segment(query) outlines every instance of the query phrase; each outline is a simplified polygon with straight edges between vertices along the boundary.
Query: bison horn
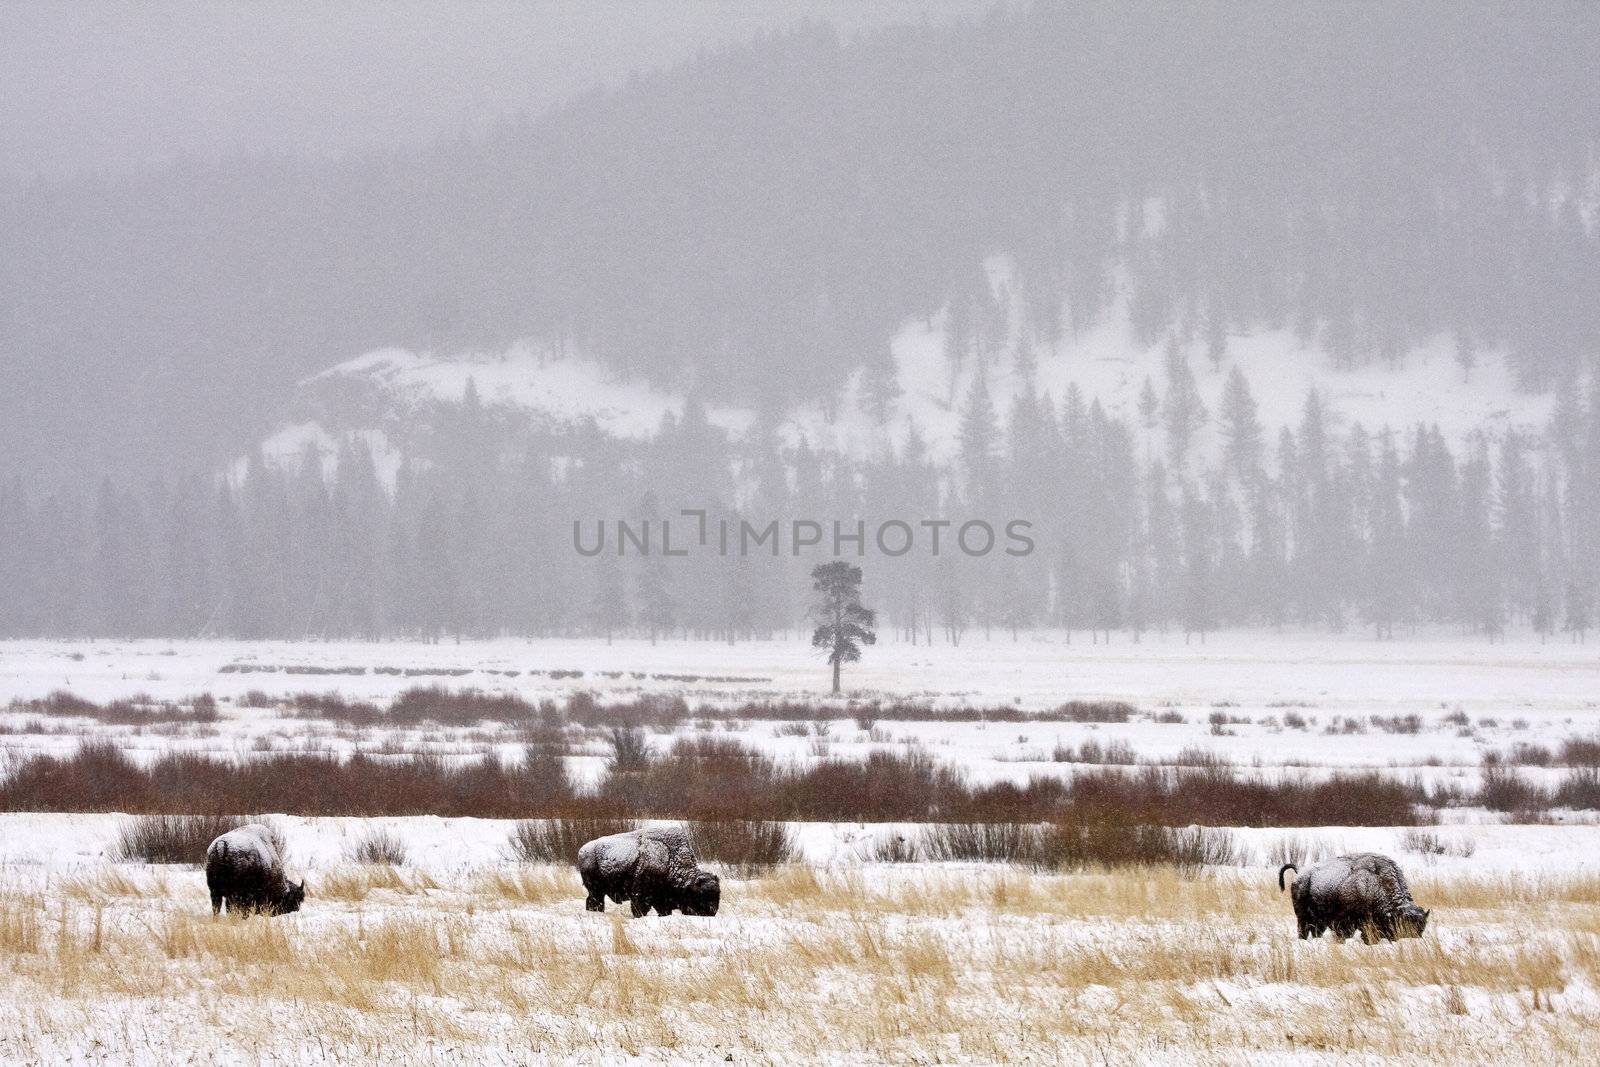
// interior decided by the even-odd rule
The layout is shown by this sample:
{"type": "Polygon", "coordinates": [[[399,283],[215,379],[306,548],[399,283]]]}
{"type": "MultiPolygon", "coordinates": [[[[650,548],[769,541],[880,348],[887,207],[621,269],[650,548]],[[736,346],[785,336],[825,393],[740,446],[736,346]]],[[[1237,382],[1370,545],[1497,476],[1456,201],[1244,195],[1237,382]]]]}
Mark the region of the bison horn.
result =
{"type": "Polygon", "coordinates": [[[1284,874],[1288,871],[1295,871],[1298,875],[1298,870],[1297,866],[1291,863],[1286,863],[1280,869],[1278,873],[1278,881],[1280,892],[1285,889],[1284,874]]]}

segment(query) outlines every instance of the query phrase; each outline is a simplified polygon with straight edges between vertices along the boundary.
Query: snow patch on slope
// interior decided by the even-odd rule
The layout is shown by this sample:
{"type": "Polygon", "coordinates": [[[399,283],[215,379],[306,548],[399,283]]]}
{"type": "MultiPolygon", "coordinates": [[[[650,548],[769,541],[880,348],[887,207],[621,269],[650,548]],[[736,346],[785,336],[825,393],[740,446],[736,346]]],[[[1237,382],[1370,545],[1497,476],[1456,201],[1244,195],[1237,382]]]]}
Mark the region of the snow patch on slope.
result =
{"type": "MultiPolygon", "coordinates": [[[[364,430],[386,477],[391,477],[403,447],[405,422],[430,402],[462,400],[471,381],[484,405],[505,405],[553,425],[587,423],[621,439],[644,440],[657,431],[667,415],[681,416],[686,396],[621,377],[581,354],[563,354],[537,341],[525,339],[502,352],[441,355],[386,347],[338,364],[300,383],[302,399],[363,392],[379,402],[350,425],[325,425],[318,415],[293,419],[263,445],[268,458],[297,463],[311,444],[331,456],[337,435],[364,430]]],[[[1271,445],[1280,427],[1298,425],[1309,393],[1318,390],[1336,431],[1359,422],[1370,431],[1436,424],[1454,447],[1478,431],[1496,437],[1511,429],[1537,433],[1548,421],[1554,398],[1517,392],[1503,352],[1484,351],[1469,378],[1455,360],[1452,340],[1442,336],[1407,354],[1398,366],[1373,365],[1337,371],[1318,347],[1305,347],[1291,331],[1279,330],[1229,336],[1226,357],[1213,367],[1198,339],[1186,352],[1211,421],[1195,441],[1201,455],[1214,455],[1220,444],[1216,419],[1228,370],[1238,366],[1249,382],[1271,445]]],[[[948,311],[907,322],[891,342],[901,393],[881,424],[864,403],[860,371],[850,378],[835,403],[796,405],[776,428],[782,440],[866,459],[902,448],[914,423],[936,461],[949,462],[958,450],[961,419],[979,372],[983,374],[1002,426],[1014,400],[1025,388],[1014,359],[1020,323],[1012,322],[1011,339],[980,368],[973,359],[953,369],[944,352],[948,311]]],[[[1164,345],[1139,345],[1125,314],[1113,313],[1105,322],[1053,346],[1036,345],[1035,389],[1060,404],[1070,388],[1135,428],[1137,442],[1153,452],[1161,447],[1161,431],[1142,428],[1137,410],[1138,396],[1147,378],[1159,397],[1167,392],[1164,345]]],[[[758,419],[753,409],[724,405],[708,409],[708,419],[736,439],[752,431],[758,419]]],[[[985,265],[997,293],[1010,272],[1003,259],[985,265]]],[[[313,414],[328,406],[311,403],[313,414]]]]}

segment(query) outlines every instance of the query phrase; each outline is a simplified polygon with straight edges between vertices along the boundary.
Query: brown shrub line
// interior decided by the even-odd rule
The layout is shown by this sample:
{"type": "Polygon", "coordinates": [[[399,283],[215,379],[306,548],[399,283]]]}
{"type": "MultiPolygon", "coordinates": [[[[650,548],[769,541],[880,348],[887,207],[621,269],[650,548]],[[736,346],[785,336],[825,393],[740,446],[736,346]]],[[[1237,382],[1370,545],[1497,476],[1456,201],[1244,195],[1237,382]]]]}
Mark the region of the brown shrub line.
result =
{"type": "Polygon", "coordinates": [[[467,726],[490,720],[521,725],[561,726],[569,723],[593,727],[673,727],[691,719],[812,722],[852,719],[860,721],[975,722],[1023,723],[1034,722],[1128,723],[1136,709],[1122,701],[1069,701],[1053,708],[1029,712],[1012,705],[973,707],[940,707],[916,701],[873,702],[749,701],[726,708],[705,704],[694,706],[676,695],[643,695],[624,702],[603,703],[588,691],[577,691],[562,703],[547,699],[535,704],[514,695],[433,686],[407,689],[386,709],[365,701],[351,701],[335,693],[301,693],[290,701],[297,715],[356,725],[432,723],[467,726]]]}
{"type": "Polygon", "coordinates": [[[1072,819],[1127,825],[1297,826],[1312,822],[1342,825],[1414,825],[1428,821],[1431,796],[1422,786],[1373,772],[1255,779],[1229,766],[1100,768],[1063,779],[1046,775],[1024,783],[974,784],[960,769],[919,750],[784,764],[725,738],[679,738],[666,752],[641,754],[611,764],[592,787],[579,791],[568,778],[562,759],[540,746],[529,746],[523,761],[448,762],[430,755],[391,759],[362,754],[274,753],[252,758],[228,758],[168,751],[141,767],[108,741],[87,741],[72,755],[37,754],[16,760],[0,775],[0,810],[171,814],[267,812],[314,816],[438,815],[509,818],[568,817],[703,819],[712,821],[1051,822],[1072,819]]]}
{"type": "Polygon", "coordinates": [[[158,701],[146,694],[137,694],[101,705],[64,690],[56,690],[42,698],[12,700],[6,709],[11,712],[37,714],[55,717],[88,718],[109,725],[144,725],[160,723],[215,723],[219,718],[217,700],[207,692],[184,701],[158,701]]]}

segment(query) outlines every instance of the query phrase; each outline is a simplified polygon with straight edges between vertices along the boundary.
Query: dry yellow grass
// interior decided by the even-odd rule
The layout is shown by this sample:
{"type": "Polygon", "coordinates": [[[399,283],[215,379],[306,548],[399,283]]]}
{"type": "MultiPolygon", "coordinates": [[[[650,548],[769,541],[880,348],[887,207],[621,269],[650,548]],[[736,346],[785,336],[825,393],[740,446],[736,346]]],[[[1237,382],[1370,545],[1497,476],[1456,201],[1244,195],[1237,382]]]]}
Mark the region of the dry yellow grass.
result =
{"type": "Polygon", "coordinates": [[[344,892],[311,898],[304,913],[275,919],[213,919],[198,879],[151,886],[148,895],[81,890],[66,882],[0,892],[0,1010],[18,1024],[0,1031],[0,1059],[56,1060],[92,1048],[112,1059],[176,1059],[245,1046],[258,1061],[521,1062],[552,1057],[895,1061],[1236,1062],[1289,1055],[1329,1064],[1352,1054],[1401,1062],[1574,1061],[1600,1037],[1600,909],[1593,878],[1417,880],[1417,898],[1437,909],[1428,938],[1389,946],[1296,941],[1288,901],[1267,878],[1187,877],[1169,869],[1074,876],[916,868],[850,872],[788,868],[758,882],[728,884],[719,917],[636,920],[588,914],[570,870],[537,868],[472,872],[438,880],[359,869],[317,879],[344,892]]]}
{"type": "Polygon", "coordinates": [[[308,880],[308,893],[312,893],[319,899],[349,902],[364,901],[374,890],[384,890],[398,894],[420,894],[443,888],[428,872],[420,870],[405,870],[389,864],[356,864],[325,871],[308,880]]]}

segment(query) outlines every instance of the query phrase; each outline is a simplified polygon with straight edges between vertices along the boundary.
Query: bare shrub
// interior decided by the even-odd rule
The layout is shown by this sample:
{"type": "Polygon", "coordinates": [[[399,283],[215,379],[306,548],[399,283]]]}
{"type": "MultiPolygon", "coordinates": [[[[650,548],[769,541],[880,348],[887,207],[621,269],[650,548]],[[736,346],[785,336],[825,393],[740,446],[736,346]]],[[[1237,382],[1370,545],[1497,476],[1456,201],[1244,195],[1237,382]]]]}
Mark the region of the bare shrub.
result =
{"type": "Polygon", "coordinates": [[[610,818],[558,818],[521,821],[514,826],[509,836],[508,847],[514,858],[524,863],[551,863],[576,865],[578,851],[585,843],[596,838],[636,829],[639,824],[633,820],[610,818]]]}
{"type": "Polygon", "coordinates": [[[923,842],[923,834],[919,831],[888,830],[866,841],[859,851],[862,859],[867,862],[886,863],[917,863],[927,860],[927,852],[923,842]]]}
{"type": "Polygon", "coordinates": [[[688,822],[687,829],[696,855],[701,861],[714,863],[744,873],[756,873],[780,864],[793,862],[799,858],[799,849],[793,830],[784,822],[745,820],[697,820],[688,822]]]}
{"type": "Polygon", "coordinates": [[[1138,756],[1129,743],[1120,739],[1110,741],[1103,745],[1097,740],[1091,738],[1081,743],[1075,751],[1070,745],[1058,743],[1052,751],[1052,761],[1102,765],[1136,765],[1139,761],[1138,756]]]}
{"type": "Polygon", "coordinates": [[[108,856],[115,862],[142,862],[156,864],[200,864],[204,862],[207,848],[215,837],[246,824],[243,817],[216,815],[141,815],[122,820],[108,856]]]}
{"type": "Polygon", "coordinates": [[[374,725],[383,721],[383,711],[370,702],[349,701],[336,692],[321,694],[302,692],[293,696],[289,702],[296,717],[324,719],[356,726],[374,725]]]}
{"type": "Polygon", "coordinates": [[[1600,738],[1572,738],[1563,742],[1560,755],[1560,762],[1567,767],[1586,767],[1593,768],[1600,767],[1600,738]]]}
{"type": "Polygon", "coordinates": [[[1227,828],[1192,826],[1165,830],[1169,852],[1167,857],[1163,860],[1181,868],[1191,869],[1208,866],[1239,866],[1243,855],[1235,834],[1227,828]]]}
{"type": "Polygon", "coordinates": [[[1436,832],[1419,829],[1410,829],[1401,834],[1401,847],[1406,851],[1422,855],[1447,856],[1469,858],[1475,853],[1476,846],[1474,841],[1469,838],[1448,838],[1436,832]]]}
{"type": "Polygon", "coordinates": [[[1487,762],[1483,768],[1477,799],[1479,804],[1493,811],[1508,812],[1523,812],[1536,811],[1548,807],[1552,799],[1548,792],[1534,785],[1517,772],[1497,764],[1487,762]]]}
{"type": "Polygon", "coordinates": [[[1313,839],[1305,835],[1297,834],[1286,834],[1275,837],[1266,849],[1267,862],[1274,867],[1280,867],[1285,864],[1291,864],[1297,867],[1304,866],[1316,853],[1313,839]]]}
{"type": "Polygon", "coordinates": [[[1076,818],[1053,824],[1040,836],[1038,851],[1031,861],[1034,866],[1066,870],[1168,865],[1190,870],[1209,864],[1237,864],[1241,855],[1232,832],[1205,827],[1172,828],[1117,819],[1098,821],[1076,818]]]}
{"type": "Polygon", "coordinates": [[[375,827],[364,830],[361,835],[346,845],[344,852],[347,861],[357,864],[399,866],[406,863],[408,856],[408,846],[398,834],[386,828],[375,827]]]}
{"type": "Polygon", "coordinates": [[[934,861],[977,861],[1037,864],[1041,856],[1042,830],[1038,825],[1014,823],[933,824],[924,832],[923,845],[927,858],[934,861]]]}
{"type": "Polygon", "coordinates": [[[430,686],[409,689],[401,693],[389,707],[385,716],[388,721],[408,723],[434,722],[445,725],[470,726],[486,721],[519,722],[533,718],[537,711],[528,702],[513,694],[487,693],[471,689],[452,691],[442,687],[430,686]]]}
{"type": "Polygon", "coordinates": [[[1051,716],[1059,721],[1065,721],[1079,723],[1127,723],[1135,710],[1132,705],[1119,701],[1070,701],[1057,708],[1051,716]]]}
{"type": "Polygon", "coordinates": [[[57,690],[42,698],[30,700],[13,700],[9,706],[12,712],[32,712],[51,716],[91,718],[105,724],[141,726],[174,723],[214,723],[218,717],[217,702],[211,694],[201,694],[184,702],[158,700],[146,693],[138,693],[100,705],[64,690],[57,690]]]}
{"type": "Polygon", "coordinates": [[[1505,762],[1525,766],[1550,767],[1556,762],[1556,756],[1547,748],[1543,746],[1519,741],[1503,758],[1505,762]]]}
{"type": "Polygon", "coordinates": [[[1384,732],[1390,734],[1413,735],[1419,734],[1422,729],[1422,721],[1419,715],[1413,714],[1384,716],[1374,715],[1370,716],[1370,722],[1384,732]]]}
{"type": "Polygon", "coordinates": [[[1157,714],[1153,720],[1156,724],[1175,725],[1186,724],[1187,720],[1180,712],[1170,710],[1157,714]]]}
{"type": "Polygon", "coordinates": [[[1556,803],[1562,807],[1591,810],[1600,809],[1600,769],[1593,767],[1580,767],[1565,774],[1557,788],[1555,796],[1556,803]]]}
{"type": "Polygon", "coordinates": [[[608,765],[612,773],[625,773],[642,771],[648,768],[652,757],[652,749],[647,736],[642,728],[635,726],[620,726],[609,729],[607,737],[612,750],[608,765]]]}
{"type": "Polygon", "coordinates": [[[1224,755],[1214,750],[1195,746],[1185,746],[1169,761],[1174,766],[1208,769],[1218,769],[1232,767],[1232,761],[1224,755]]]}

